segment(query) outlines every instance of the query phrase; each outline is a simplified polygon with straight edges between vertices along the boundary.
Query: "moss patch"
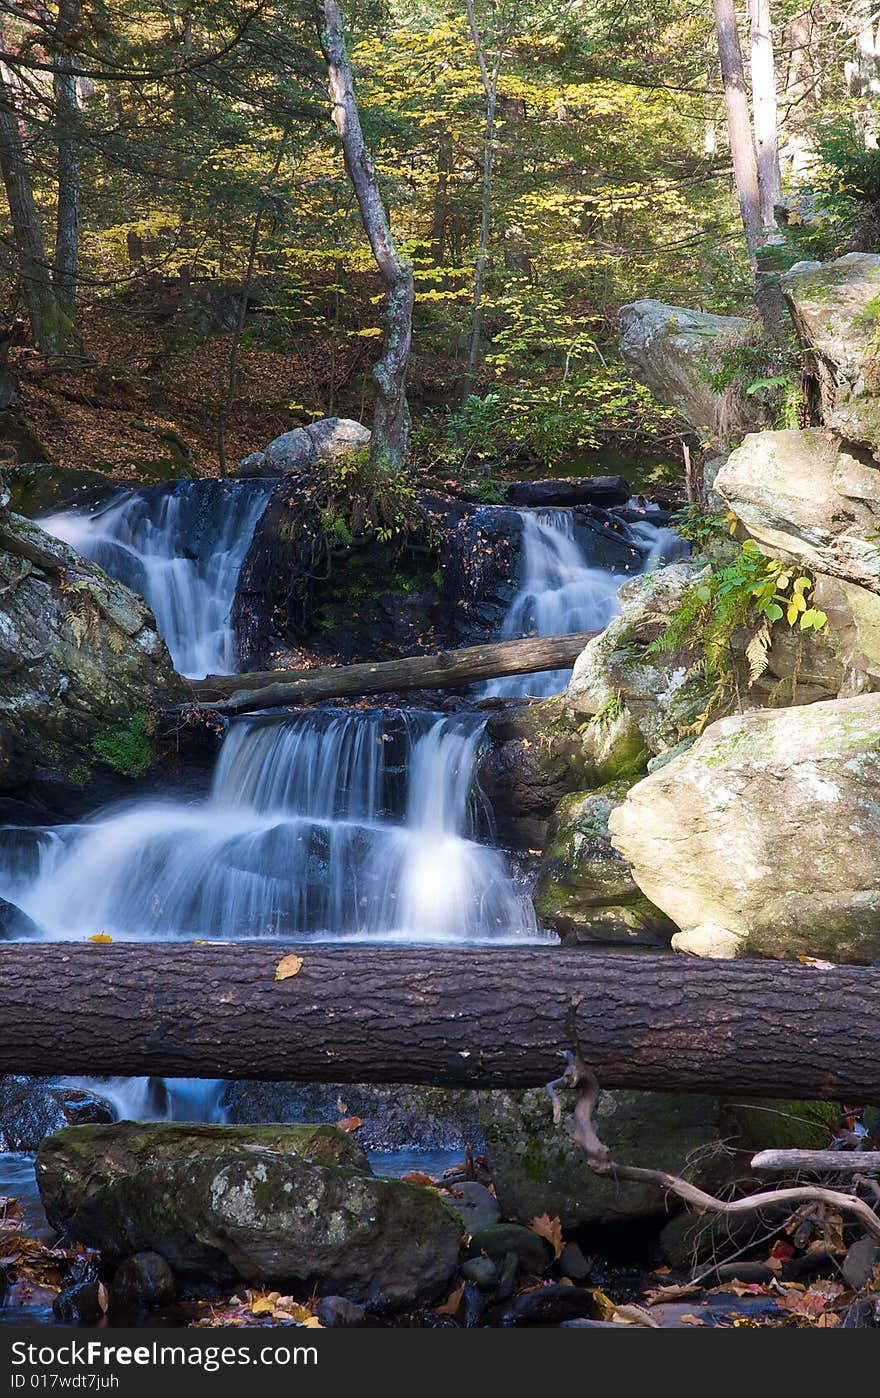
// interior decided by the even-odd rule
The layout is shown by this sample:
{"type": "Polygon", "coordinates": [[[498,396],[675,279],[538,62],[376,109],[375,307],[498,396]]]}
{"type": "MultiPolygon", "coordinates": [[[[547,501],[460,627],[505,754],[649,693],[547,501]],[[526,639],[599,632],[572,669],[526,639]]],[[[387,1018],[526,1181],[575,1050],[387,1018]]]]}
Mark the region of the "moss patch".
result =
{"type": "Polygon", "coordinates": [[[137,710],[130,717],[127,723],[113,726],[96,735],[91,742],[92,750],[99,759],[123,775],[136,779],[146,775],[153,763],[155,755],[153,740],[154,722],[145,710],[137,710]]]}

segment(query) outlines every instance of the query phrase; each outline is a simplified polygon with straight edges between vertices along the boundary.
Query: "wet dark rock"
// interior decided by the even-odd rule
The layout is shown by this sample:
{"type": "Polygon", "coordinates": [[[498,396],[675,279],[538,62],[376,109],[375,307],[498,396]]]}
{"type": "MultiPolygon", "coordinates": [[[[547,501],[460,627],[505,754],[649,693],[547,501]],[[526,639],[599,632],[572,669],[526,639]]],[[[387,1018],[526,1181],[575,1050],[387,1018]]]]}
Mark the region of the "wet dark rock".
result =
{"type": "Polygon", "coordinates": [[[519,1295],[500,1315],[500,1325],[507,1326],[555,1325],[577,1318],[596,1318],[598,1311],[592,1291],[572,1286],[555,1284],[537,1288],[519,1295]]]}
{"type": "Polygon", "coordinates": [[[614,475],[586,478],[568,478],[513,482],[508,485],[505,491],[506,501],[512,505],[532,507],[568,507],[580,505],[594,505],[604,507],[625,505],[631,494],[630,486],[622,477],[614,475]]]}
{"type": "Polygon", "coordinates": [[[347,1328],[365,1325],[367,1312],[364,1307],[342,1296],[330,1295],[322,1298],[317,1303],[316,1314],[322,1326],[329,1328],[347,1328]]]}
{"type": "Polygon", "coordinates": [[[6,476],[12,495],[11,506],[18,513],[33,518],[60,510],[102,503],[131,484],[117,480],[99,470],[78,470],[55,466],[45,461],[29,461],[7,468],[6,476]]]}
{"type": "Polygon", "coordinates": [[[563,1274],[575,1281],[583,1281],[589,1277],[593,1266],[592,1260],[586,1256],[579,1244],[575,1242],[568,1242],[563,1249],[559,1261],[563,1274]]]}
{"type": "MultiPolygon", "coordinates": [[[[364,1152],[350,1134],[324,1124],[234,1126],[169,1122],[138,1123],[129,1121],[60,1130],[40,1145],[36,1163],[36,1179],[49,1221],[60,1230],[92,1194],[146,1167],[179,1164],[241,1153],[258,1159],[271,1153],[285,1158],[303,1158],[320,1164],[371,1172],[364,1152]]],[[[128,1247],[123,1256],[139,1251],[141,1247],[128,1247]]]]}
{"type": "Polygon", "coordinates": [[[541,1237],[530,1229],[515,1223],[496,1223],[482,1229],[472,1236],[468,1251],[468,1258],[477,1258],[484,1255],[494,1261],[503,1263],[508,1255],[514,1256],[519,1270],[531,1274],[544,1273],[551,1259],[549,1247],[541,1237]]]}
{"type": "Polygon", "coordinates": [[[389,1087],[375,1085],[278,1083],[242,1081],[226,1084],[222,1105],[230,1123],[320,1121],[332,1123],[346,1115],[359,1116],[363,1123],[356,1133],[357,1143],[365,1150],[385,1151],[413,1147],[427,1152],[463,1150],[469,1145],[478,1153],[483,1147],[483,1132],[479,1120],[480,1094],[471,1091],[398,1085],[389,1087]]]}
{"type": "Polygon", "coordinates": [[[36,1151],[44,1138],[66,1127],[112,1122],[113,1109],[98,1096],[88,1091],[38,1082],[10,1075],[0,1081],[0,1149],[7,1151],[36,1151]]]}
{"type": "Polygon", "coordinates": [[[128,1311],[160,1307],[173,1301],[176,1293],[174,1276],[166,1260],[158,1252],[141,1252],[127,1259],[117,1269],[109,1289],[110,1306],[115,1310],[128,1311]]]}
{"type": "Polygon", "coordinates": [[[24,938],[39,937],[42,933],[42,929],[21,909],[15,904],[0,897],[0,940],[14,939],[19,940],[24,938]]]}
{"type": "Polygon", "coordinates": [[[98,1281],[83,1281],[61,1291],[56,1298],[52,1308],[57,1320],[70,1323],[94,1324],[104,1314],[98,1281]]]}
{"type": "Polygon", "coordinates": [[[467,1259],[462,1265],[461,1271],[466,1280],[483,1290],[493,1290],[498,1283],[501,1269],[498,1263],[488,1256],[480,1256],[467,1259]]]}
{"type": "Polygon", "coordinates": [[[502,1213],[493,1192],[477,1181],[464,1181],[451,1186],[451,1193],[444,1196],[445,1201],[461,1215],[465,1232],[472,1235],[498,1222],[502,1213]]]}

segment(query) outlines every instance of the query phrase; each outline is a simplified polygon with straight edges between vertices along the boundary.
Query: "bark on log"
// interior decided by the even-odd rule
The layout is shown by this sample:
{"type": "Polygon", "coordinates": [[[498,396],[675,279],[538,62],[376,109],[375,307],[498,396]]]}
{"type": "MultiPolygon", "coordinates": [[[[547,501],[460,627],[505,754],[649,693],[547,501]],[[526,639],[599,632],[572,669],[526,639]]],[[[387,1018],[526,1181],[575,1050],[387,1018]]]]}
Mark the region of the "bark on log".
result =
{"type": "Polygon", "coordinates": [[[860,1174],[871,1175],[880,1173],[880,1151],[779,1149],[762,1151],[751,1159],[751,1168],[757,1172],[776,1174],[802,1173],[811,1174],[860,1174]]]}
{"type": "Polygon", "coordinates": [[[473,949],[263,944],[30,943],[0,945],[0,1072],[182,1076],[421,1084],[455,1087],[521,1087],[542,1084],[558,1077],[575,1028],[581,1052],[604,1087],[880,1102],[880,969],[839,966],[830,971],[776,962],[701,961],[673,956],[595,955],[555,948],[473,949]],[[293,949],[303,959],[298,974],[276,982],[276,966],[293,949]]]}
{"type": "Polygon", "coordinates": [[[478,645],[453,651],[380,662],[320,667],[309,670],[279,670],[235,676],[210,676],[203,680],[186,682],[199,706],[230,714],[277,706],[305,704],[333,698],[422,689],[453,688],[500,676],[566,668],[572,665],[589,640],[599,633],[590,632],[554,637],[535,637],[478,645]]]}

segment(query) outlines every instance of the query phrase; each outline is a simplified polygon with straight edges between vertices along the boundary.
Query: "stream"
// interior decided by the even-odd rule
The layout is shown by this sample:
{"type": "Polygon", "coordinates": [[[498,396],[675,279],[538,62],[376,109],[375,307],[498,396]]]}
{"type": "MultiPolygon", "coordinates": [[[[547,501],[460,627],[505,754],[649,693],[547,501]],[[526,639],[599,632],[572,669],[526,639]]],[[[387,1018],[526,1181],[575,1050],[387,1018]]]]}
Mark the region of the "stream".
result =
{"type": "MultiPolygon", "coordinates": [[[[487,721],[477,707],[450,713],[419,707],[342,708],[330,705],[303,711],[278,711],[235,718],[228,726],[207,792],[142,797],[110,806],[77,823],[0,828],[0,896],[16,904],[48,940],[80,939],[102,933],[117,939],[270,939],[472,945],[557,942],[535,917],[526,872],[494,839],[491,812],[472,779],[487,721]]],[[[230,618],[240,569],[273,482],[201,481],[131,492],[92,512],[72,510],[42,519],[42,526],[146,596],[179,670],[190,677],[236,671],[236,642],[230,618]]],[[[517,586],[500,634],[505,637],[602,629],[616,613],[621,574],[594,565],[576,536],[572,509],[524,508],[517,586]]],[[[223,1121],[222,1081],[89,1078],[63,1081],[99,1094],[119,1118],[223,1121]]],[[[681,555],[685,548],[672,531],[644,520],[624,527],[647,568],[681,555]]],[[[478,689],[473,699],[551,695],[565,687],[568,671],[490,681],[478,689]]],[[[0,1194],[24,1189],[32,1207],[28,1157],[0,1156],[0,1194]]],[[[401,1160],[386,1152],[373,1161],[378,1172],[399,1173],[414,1163],[412,1151],[401,1160]]],[[[418,1168],[442,1168],[449,1161],[421,1155],[418,1168]]]]}

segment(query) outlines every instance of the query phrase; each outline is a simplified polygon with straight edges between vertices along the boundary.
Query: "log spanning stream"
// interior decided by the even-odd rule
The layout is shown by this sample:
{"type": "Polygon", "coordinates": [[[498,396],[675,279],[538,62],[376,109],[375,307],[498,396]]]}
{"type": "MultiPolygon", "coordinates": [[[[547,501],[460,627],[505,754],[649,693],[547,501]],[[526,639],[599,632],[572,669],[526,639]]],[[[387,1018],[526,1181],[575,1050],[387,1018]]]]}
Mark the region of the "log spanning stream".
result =
{"type": "MultiPolygon", "coordinates": [[[[471,707],[450,714],[419,707],[326,708],[232,717],[207,794],[142,798],[98,812],[82,823],[0,830],[0,895],[22,910],[28,932],[56,942],[106,934],[115,940],[294,939],[298,943],[357,942],[444,946],[553,943],[557,939],[538,924],[522,871],[492,840],[492,819],[472,778],[484,735],[484,715],[471,707]]],[[[96,512],[72,511],[43,520],[44,526],[147,597],[180,671],[192,677],[235,671],[235,639],[230,621],[239,571],[268,496],[271,482],[188,482],[127,495],[96,512]]],[[[503,627],[504,637],[564,634],[602,629],[616,612],[620,575],[593,565],[576,540],[571,510],[523,509],[518,588],[503,627]]],[[[217,1113],[216,1083],[169,1082],[171,1115],[211,1119],[217,1113]]],[[[569,672],[554,671],[491,682],[476,691],[508,697],[559,692],[569,672]]],[[[641,522],[628,528],[645,566],[682,550],[671,532],[641,522]]],[[[144,1115],[144,1082],[122,1079],[97,1087],[125,1115],[144,1115]]]]}

